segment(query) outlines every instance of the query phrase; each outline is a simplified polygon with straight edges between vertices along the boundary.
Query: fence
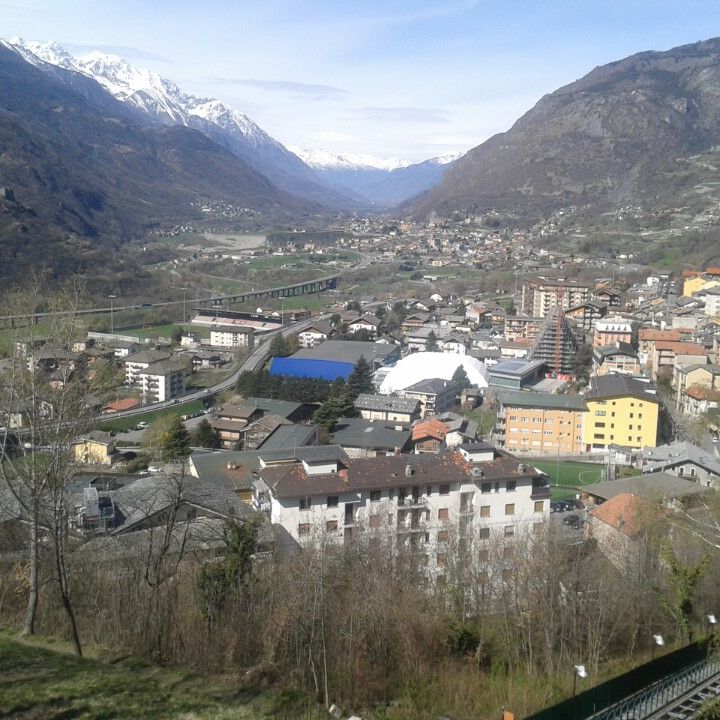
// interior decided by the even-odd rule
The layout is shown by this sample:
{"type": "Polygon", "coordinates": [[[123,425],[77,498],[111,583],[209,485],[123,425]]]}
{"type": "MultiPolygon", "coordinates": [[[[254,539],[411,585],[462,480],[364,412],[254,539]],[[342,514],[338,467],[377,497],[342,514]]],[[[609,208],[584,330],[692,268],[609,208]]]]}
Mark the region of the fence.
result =
{"type": "Polygon", "coordinates": [[[581,720],[597,716],[611,720],[615,715],[600,716],[599,713],[622,701],[626,700],[662,681],[667,680],[666,691],[673,677],[707,661],[709,638],[705,638],[655,659],[619,676],[611,679],[558,704],[540,711],[526,718],[526,720],[581,720]]]}

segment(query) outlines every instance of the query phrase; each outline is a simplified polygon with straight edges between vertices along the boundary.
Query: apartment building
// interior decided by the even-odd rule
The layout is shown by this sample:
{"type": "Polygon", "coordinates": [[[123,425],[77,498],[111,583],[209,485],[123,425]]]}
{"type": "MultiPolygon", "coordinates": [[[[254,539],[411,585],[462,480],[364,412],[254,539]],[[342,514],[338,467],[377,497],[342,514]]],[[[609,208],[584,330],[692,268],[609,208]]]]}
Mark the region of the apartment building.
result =
{"type": "Polygon", "coordinates": [[[551,310],[557,306],[558,297],[562,296],[562,309],[574,308],[587,302],[590,298],[590,287],[575,281],[540,278],[527,280],[522,287],[520,314],[536,317],[545,318],[551,310]]]}
{"type": "Polygon", "coordinates": [[[538,454],[577,454],[585,451],[583,431],[587,409],[584,397],[577,395],[564,395],[516,391],[505,391],[498,394],[498,412],[493,434],[498,445],[511,452],[538,454]]]}
{"type": "Polygon", "coordinates": [[[707,402],[717,401],[720,396],[720,364],[690,364],[677,369],[675,374],[676,396],[676,407],[693,416],[705,411],[701,408],[707,402]]]}
{"type": "Polygon", "coordinates": [[[139,387],[142,393],[143,401],[147,403],[162,402],[179,397],[185,394],[186,388],[186,368],[182,363],[171,360],[167,360],[151,364],[145,369],[139,372],[139,387]]]}
{"type": "Polygon", "coordinates": [[[328,338],[331,332],[331,328],[329,323],[319,321],[298,333],[298,343],[301,348],[311,348],[318,345],[328,338]]]}
{"type": "Polygon", "coordinates": [[[677,369],[688,365],[709,363],[707,351],[701,344],[689,342],[679,342],[655,341],[654,350],[650,366],[653,379],[657,379],[659,372],[668,371],[672,373],[674,383],[677,369]]]}
{"type": "Polygon", "coordinates": [[[240,348],[252,350],[254,346],[254,329],[250,327],[226,326],[211,327],[210,336],[210,346],[234,349],[240,348]]]}
{"type": "Polygon", "coordinates": [[[592,347],[597,348],[614,344],[619,342],[633,345],[633,325],[631,321],[621,318],[615,317],[599,319],[595,321],[592,343],[592,347]]]}
{"type": "Polygon", "coordinates": [[[659,410],[659,402],[655,389],[647,380],[617,374],[592,377],[589,389],[585,396],[588,412],[584,426],[584,442],[586,451],[603,451],[614,445],[629,448],[656,447],[657,441],[659,410]]]}
{"type": "Polygon", "coordinates": [[[412,422],[420,417],[420,400],[413,398],[403,398],[385,395],[362,393],[357,398],[354,405],[360,411],[361,417],[368,420],[393,421],[404,423],[412,422]]]}
{"type": "Polygon", "coordinates": [[[538,333],[544,319],[539,317],[517,316],[513,316],[507,315],[504,321],[504,339],[509,341],[526,340],[534,340],[538,333]]]}
{"type": "Polygon", "coordinates": [[[549,513],[549,486],[543,474],[509,454],[483,443],[460,446],[458,451],[441,455],[400,455],[341,461],[331,458],[260,469],[254,485],[255,508],[268,512],[272,525],[281,524],[291,538],[301,544],[324,541],[346,543],[388,538],[396,549],[415,549],[425,554],[429,571],[441,576],[451,548],[456,547],[459,539],[476,544],[479,554],[493,538],[511,542],[514,537],[547,520],[549,513]]]}
{"type": "Polygon", "coordinates": [[[138,388],[141,384],[140,374],[145,370],[153,363],[167,361],[173,356],[169,351],[150,349],[145,350],[129,355],[125,360],[126,385],[138,388]]]}
{"type": "Polygon", "coordinates": [[[449,380],[445,380],[441,378],[432,378],[422,380],[400,391],[400,395],[404,398],[419,401],[421,406],[421,417],[426,418],[451,410],[454,405],[458,391],[457,385],[449,380]]]}
{"type": "Polygon", "coordinates": [[[617,342],[611,345],[596,347],[593,352],[593,364],[596,375],[604,375],[614,373],[619,373],[633,375],[640,375],[642,370],[637,353],[629,343],[621,342],[617,342]]]}

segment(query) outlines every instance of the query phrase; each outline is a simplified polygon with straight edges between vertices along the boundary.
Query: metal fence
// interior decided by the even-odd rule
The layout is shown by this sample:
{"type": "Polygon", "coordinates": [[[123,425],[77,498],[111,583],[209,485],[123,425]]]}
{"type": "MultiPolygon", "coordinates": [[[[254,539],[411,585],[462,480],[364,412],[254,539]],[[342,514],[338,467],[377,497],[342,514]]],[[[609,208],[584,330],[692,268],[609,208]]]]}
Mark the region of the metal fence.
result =
{"type": "MultiPolygon", "coordinates": [[[[669,695],[672,679],[679,675],[686,673],[686,683],[692,678],[691,669],[706,664],[709,668],[714,659],[708,662],[708,637],[653,660],[617,677],[611,679],[558,704],[540,711],[526,718],[526,720],[596,720],[620,720],[624,715],[600,715],[604,711],[612,712],[617,704],[629,701],[657,684],[667,682],[665,686],[665,696],[672,699],[669,695]]],[[[678,695],[684,692],[678,685],[678,695]]]]}

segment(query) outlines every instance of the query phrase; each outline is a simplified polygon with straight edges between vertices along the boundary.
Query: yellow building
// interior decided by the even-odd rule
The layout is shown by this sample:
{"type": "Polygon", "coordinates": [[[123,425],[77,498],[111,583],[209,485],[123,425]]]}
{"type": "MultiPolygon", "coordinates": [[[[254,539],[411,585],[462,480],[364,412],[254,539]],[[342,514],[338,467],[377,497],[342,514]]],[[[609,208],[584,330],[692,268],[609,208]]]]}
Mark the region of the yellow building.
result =
{"type": "Polygon", "coordinates": [[[684,282],[683,287],[683,296],[690,297],[701,291],[720,286],[720,280],[701,275],[687,278],[684,282]]]}
{"type": "Polygon", "coordinates": [[[626,375],[605,375],[591,378],[590,388],[586,394],[588,413],[584,427],[584,442],[586,451],[606,450],[611,445],[632,448],[655,447],[657,443],[659,408],[659,401],[656,392],[649,382],[626,375]]]}
{"type": "Polygon", "coordinates": [[[99,431],[94,431],[79,439],[72,444],[75,462],[79,464],[90,465],[111,465],[115,452],[115,446],[113,438],[109,434],[99,431]]]}
{"type": "Polygon", "coordinates": [[[575,454],[584,452],[583,423],[587,410],[584,398],[578,395],[567,395],[518,391],[505,391],[498,394],[498,410],[494,433],[497,444],[511,452],[537,454],[575,454]]]}

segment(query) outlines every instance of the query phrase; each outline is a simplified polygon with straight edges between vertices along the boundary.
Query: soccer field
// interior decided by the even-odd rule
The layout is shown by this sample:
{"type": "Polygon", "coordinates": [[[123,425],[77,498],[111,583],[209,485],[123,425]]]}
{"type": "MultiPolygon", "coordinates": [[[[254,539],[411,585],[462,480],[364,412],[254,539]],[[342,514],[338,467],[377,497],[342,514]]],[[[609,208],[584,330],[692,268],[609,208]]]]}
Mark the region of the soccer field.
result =
{"type": "Polygon", "coordinates": [[[558,462],[549,459],[537,460],[529,460],[532,465],[547,474],[549,481],[551,485],[574,486],[587,485],[605,479],[606,471],[606,466],[602,464],[583,463],[562,461],[558,462]]]}

